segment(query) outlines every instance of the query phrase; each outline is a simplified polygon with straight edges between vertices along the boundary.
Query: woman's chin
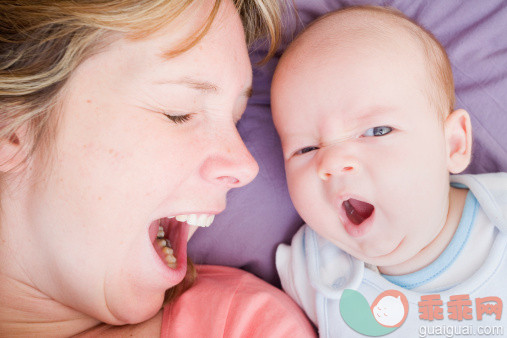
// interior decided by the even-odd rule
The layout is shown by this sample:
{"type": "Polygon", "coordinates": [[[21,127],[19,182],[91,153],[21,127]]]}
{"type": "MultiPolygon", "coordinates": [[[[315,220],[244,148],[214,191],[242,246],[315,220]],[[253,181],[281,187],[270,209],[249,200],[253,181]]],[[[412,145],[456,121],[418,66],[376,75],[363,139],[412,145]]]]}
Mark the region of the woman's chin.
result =
{"type": "MultiPolygon", "coordinates": [[[[179,243],[179,257],[184,259],[177,262],[176,267],[172,268],[167,265],[153,247],[151,241],[139,241],[137,246],[129,248],[136,255],[130,255],[124,260],[123,264],[117,263],[117,269],[109,271],[104,282],[104,313],[97,319],[113,325],[135,324],[146,320],[154,316],[162,307],[164,301],[166,290],[176,285],[184,278],[186,270],[186,241],[179,243]]],[[[188,233],[183,230],[182,237],[188,233]]]]}
{"type": "Polygon", "coordinates": [[[126,294],[116,294],[107,299],[107,309],[109,313],[108,318],[100,319],[104,322],[114,325],[136,324],[148,320],[158,313],[162,307],[165,293],[164,291],[156,293],[148,293],[126,294]]]}

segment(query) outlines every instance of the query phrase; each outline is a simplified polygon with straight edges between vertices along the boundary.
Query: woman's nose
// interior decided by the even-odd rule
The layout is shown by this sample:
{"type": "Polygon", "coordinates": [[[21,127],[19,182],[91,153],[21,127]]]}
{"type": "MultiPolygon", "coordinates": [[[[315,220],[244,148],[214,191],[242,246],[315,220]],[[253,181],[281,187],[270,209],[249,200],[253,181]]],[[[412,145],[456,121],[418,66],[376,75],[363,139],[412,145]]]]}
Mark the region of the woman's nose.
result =
{"type": "Polygon", "coordinates": [[[318,165],[318,173],[319,177],[323,180],[327,180],[333,176],[339,176],[355,174],[359,171],[360,166],[358,161],[356,157],[349,153],[345,153],[342,149],[337,149],[340,147],[334,147],[330,149],[321,149],[319,155],[320,157],[318,165]]]}
{"type": "Polygon", "coordinates": [[[215,136],[212,142],[216,145],[208,144],[213,147],[213,151],[204,162],[201,168],[201,175],[209,182],[231,188],[241,187],[251,182],[256,176],[259,170],[259,166],[253,157],[247,149],[235,127],[234,129],[227,132],[223,132],[215,136]]]}

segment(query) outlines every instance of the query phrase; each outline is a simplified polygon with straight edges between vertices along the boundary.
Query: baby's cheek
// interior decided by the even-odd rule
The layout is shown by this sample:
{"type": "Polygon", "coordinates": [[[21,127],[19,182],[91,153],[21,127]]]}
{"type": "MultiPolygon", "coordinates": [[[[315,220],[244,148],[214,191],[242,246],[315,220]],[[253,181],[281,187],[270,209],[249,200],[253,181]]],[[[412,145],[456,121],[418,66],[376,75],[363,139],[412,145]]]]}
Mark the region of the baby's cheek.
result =
{"type": "Polygon", "coordinates": [[[287,172],[287,181],[289,192],[295,204],[297,200],[298,202],[305,203],[308,199],[314,189],[312,183],[313,181],[306,170],[289,169],[287,172]]]}

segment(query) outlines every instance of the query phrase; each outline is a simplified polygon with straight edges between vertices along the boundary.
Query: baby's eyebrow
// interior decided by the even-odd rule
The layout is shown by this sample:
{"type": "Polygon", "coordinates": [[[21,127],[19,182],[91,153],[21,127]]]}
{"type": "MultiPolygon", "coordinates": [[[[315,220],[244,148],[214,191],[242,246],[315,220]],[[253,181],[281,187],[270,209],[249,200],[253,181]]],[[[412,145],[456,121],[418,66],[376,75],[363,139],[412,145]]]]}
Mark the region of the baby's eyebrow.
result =
{"type": "Polygon", "coordinates": [[[376,105],[365,108],[359,111],[357,118],[366,119],[375,117],[380,114],[384,114],[392,112],[396,110],[394,107],[387,106],[383,105],[376,105]]]}
{"type": "Polygon", "coordinates": [[[335,119],[333,119],[332,113],[330,118],[320,121],[318,127],[318,133],[326,135],[334,134],[337,124],[343,129],[351,131],[357,128],[365,127],[369,124],[374,123],[382,123],[383,120],[393,115],[400,109],[391,106],[381,105],[370,105],[372,106],[354,107],[352,109],[345,112],[338,112],[335,119]]]}

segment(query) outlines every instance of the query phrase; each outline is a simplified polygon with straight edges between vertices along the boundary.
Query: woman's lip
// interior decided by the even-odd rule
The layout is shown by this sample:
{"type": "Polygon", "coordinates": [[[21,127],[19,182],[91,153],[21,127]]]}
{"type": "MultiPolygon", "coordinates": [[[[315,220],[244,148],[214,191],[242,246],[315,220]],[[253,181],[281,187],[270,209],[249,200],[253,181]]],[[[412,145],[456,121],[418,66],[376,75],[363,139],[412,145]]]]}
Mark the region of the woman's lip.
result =
{"type": "Polygon", "coordinates": [[[149,237],[152,242],[155,240],[157,234],[158,228],[151,227],[152,223],[154,222],[164,218],[173,219],[177,216],[182,215],[190,215],[192,214],[201,215],[205,214],[210,215],[217,215],[223,211],[223,209],[222,209],[218,211],[212,211],[208,212],[204,211],[196,212],[189,212],[187,213],[183,212],[171,214],[164,214],[153,217],[152,216],[152,220],[148,223],[148,231],[149,237]]]}
{"type": "Polygon", "coordinates": [[[210,211],[182,211],[177,213],[165,214],[167,215],[161,217],[165,217],[170,218],[180,215],[185,215],[196,214],[200,215],[205,214],[213,215],[217,215],[224,211],[224,209],[214,209],[210,211]]]}

